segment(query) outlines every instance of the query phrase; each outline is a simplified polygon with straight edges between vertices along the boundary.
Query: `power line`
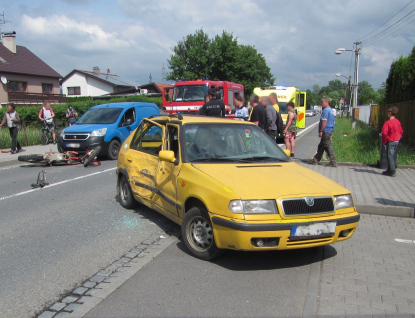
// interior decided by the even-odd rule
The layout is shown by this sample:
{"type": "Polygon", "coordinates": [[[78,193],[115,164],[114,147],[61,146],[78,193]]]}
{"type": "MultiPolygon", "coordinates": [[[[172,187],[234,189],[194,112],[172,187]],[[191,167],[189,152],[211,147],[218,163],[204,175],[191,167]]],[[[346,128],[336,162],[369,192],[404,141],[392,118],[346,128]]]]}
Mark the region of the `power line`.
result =
{"type": "Polygon", "coordinates": [[[408,25],[414,22],[415,22],[415,19],[414,19],[410,21],[406,24],[400,28],[389,34],[388,35],[381,38],[380,39],[369,42],[367,45],[372,45],[383,40],[389,36],[390,36],[396,33],[407,26],[408,25]]]}
{"type": "Polygon", "coordinates": [[[377,28],[372,31],[364,36],[360,39],[361,41],[365,38],[379,29],[392,19],[397,15],[409,5],[415,0],[411,0],[409,3],[402,8],[390,18],[377,28]]]}
{"type": "Polygon", "coordinates": [[[413,14],[415,11],[415,9],[414,9],[411,11],[399,20],[387,28],[382,31],[371,37],[370,37],[363,42],[368,43],[375,40],[376,40],[383,35],[384,35],[390,31],[391,31],[398,27],[407,21],[414,16],[415,16],[415,14],[413,14]]]}

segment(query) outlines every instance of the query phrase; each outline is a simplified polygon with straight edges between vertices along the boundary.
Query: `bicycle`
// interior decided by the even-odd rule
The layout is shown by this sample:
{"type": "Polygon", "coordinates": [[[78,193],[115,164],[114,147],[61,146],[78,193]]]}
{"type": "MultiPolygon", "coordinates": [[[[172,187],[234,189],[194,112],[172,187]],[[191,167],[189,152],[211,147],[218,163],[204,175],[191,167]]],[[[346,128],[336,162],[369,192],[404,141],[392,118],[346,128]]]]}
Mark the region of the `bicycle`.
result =
{"type": "MultiPolygon", "coordinates": [[[[50,132],[50,128],[47,124],[45,119],[43,122],[43,127],[40,129],[39,134],[39,141],[42,145],[46,145],[49,143],[51,131],[50,132]]],[[[55,134],[55,138],[60,135],[61,129],[56,122],[55,125],[54,130],[55,134]]]]}

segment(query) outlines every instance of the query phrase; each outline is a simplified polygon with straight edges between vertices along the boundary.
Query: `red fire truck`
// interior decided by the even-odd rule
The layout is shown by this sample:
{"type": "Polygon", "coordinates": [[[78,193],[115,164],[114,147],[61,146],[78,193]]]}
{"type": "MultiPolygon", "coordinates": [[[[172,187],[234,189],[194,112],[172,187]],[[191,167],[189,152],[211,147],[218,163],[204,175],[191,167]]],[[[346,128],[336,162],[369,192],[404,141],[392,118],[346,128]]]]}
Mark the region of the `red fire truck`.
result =
{"type": "Polygon", "coordinates": [[[234,103],[234,97],[239,94],[244,98],[244,87],[243,85],[225,81],[215,81],[200,79],[202,80],[176,82],[173,88],[165,88],[163,91],[163,110],[168,113],[187,113],[198,112],[200,107],[204,105],[204,96],[208,93],[208,89],[215,88],[217,92],[217,98],[222,98],[226,106],[230,106],[233,110],[235,108],[234,103]],[[169,91],[173,89],[173,94],[169,91]]]}

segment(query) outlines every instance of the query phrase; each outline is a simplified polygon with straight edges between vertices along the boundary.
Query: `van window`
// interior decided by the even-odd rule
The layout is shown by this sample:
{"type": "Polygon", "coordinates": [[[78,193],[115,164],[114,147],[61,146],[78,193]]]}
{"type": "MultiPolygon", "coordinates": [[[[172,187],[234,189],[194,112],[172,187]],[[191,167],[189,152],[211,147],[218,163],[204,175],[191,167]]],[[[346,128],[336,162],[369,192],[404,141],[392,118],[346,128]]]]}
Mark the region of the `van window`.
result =
{"type": "Polygon", "coordinates": [[[135,108],[131,108],[127,110],[123,116],[123,117],[120,122],[120,127],[123,126],[127,126],[126,123],[128,119],[131,119],[131,124],[134,123],[135,123],[136,119],[135,108]]]}
{"type": "Polygon", "coordinates": [[[123,109],[121,108],[92,108],[86,112],[77,123],[77,125],[82,124],[112,124],[116,122],[118,120],[119,116],[123,109]]]}

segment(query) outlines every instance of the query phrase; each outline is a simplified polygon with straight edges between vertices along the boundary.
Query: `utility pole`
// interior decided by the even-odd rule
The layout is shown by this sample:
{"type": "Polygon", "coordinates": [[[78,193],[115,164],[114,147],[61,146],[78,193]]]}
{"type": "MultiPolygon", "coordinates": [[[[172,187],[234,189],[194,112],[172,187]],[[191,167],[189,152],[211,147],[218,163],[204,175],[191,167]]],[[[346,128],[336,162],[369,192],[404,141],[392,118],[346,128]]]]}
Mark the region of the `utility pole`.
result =
{"type": "Polygon", "coordinates": [[[152,83],[152,76],[150,72],[149,79],[149,83],[152,83]]]}
{"type": "Polygon", "coordinates": [[[353,96],[352,125],[352,129],[356,129],[356,122],[354,114],[354,111],[358,105],[358,76],[359,62],[359,58],[361,47],[362,42],[357,41],[359,42],[354,42],[355,46],[355,51],[354,49],[355,56],[355,60],[354,81],[354,92],[353,96]]]}

